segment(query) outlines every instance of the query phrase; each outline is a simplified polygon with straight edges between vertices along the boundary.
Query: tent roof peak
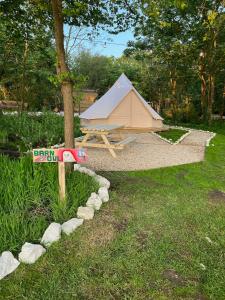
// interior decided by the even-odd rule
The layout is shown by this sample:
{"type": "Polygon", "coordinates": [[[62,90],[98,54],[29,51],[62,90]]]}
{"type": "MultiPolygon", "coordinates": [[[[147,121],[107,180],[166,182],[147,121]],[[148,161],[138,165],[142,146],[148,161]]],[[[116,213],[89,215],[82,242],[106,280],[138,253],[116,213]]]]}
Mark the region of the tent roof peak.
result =
{"type": "Polygon", "coordinates": [[[154,110],[144,99],[138,92],[124,73],[121,74],[121,75],[110,89],[98,100],[92,105],[84,112],[80,115],[80,118],[85,119],[105,119],[109,117],[109,116],[112,112],[120,103],[129,92],[133,90],[137,95],[140,100],[144,105],[145,107],[150,113],[154,119],[159,120],[157,119],[162,120],[162,118],[154,110]]]}
{"type": "Polygon", "coordinates": [[[119,77],[115,83],[115,84],[119,84],[118,83],[122,85],[134,86],[132,84],[132,83],[124,73],[122,73],[120,77],[119,77]]]}

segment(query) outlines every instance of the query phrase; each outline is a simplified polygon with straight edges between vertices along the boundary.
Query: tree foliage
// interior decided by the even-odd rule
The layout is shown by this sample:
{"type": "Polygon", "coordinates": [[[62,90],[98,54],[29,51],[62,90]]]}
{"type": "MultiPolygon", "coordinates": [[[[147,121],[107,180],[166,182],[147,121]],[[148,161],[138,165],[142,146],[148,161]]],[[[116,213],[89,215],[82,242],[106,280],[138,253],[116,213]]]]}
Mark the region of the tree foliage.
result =
{"type": "Polygon", "coordinates": [[[91,88],[97,90],[100,96],[104,94],[113,84],[122,73],[126,73],[126,74],[136,85],[140,82],[139,78],[141,70],[141,67],[138,61],[134,59],[124,57],[118,58],[113,57],[109,57],[98,54],[92,54],[87,51],[83,51],[74,58],[73,69],[77,74],[83,75],[86,79],[86,83],[85,88],[91,88]]]}
{"type": "Polygon", "coordinates": [[[52,33],[48,26],[48,19],[43,23],[41,18],[37,18],[36,13],[28,1],[5,1],[0,3],[0,89],[1,87],[0,95],[2,100],[12,100],[23,103],[27,103],[32,107],[41,108],[44,104],[49,103],[50,107],[54,106],[56,91],[53,85],[49,82],[48,78],[55,68],[55,53],[52,42],[52,33]]]}
{"type": "Polygon", "coordinates": [[[6,0],[0,2],[0,99],[7,99],[30,103],[32,107],[41,108],[45,102],[52,107],[60,101],[59,84],[70,81],[78,89],[82,86],[95,89],[102,95],[124,71],[147,100],[158,110],[178,120],[203,119],[210,123],[212,113],[219,113],[223,115],[225,108],[224,83],[225,73],[225,18],[224,1],[214,0],[158,0],[144,0],[140,1],[122,0],[94,0],[80,1],[68,0],[62,1],[62,16],[64,25],[75,26],[79,30],[83,28],[88,28],[91,34],[103,29],[113,33],[117,33],[133,26],[135,33],[135,41],[130,42],[122,57],[118,58],[92,54],[86,51],[81,52],[77,57],[68,57],[67,51],[65,56],[68,60],[68,70],[57,75],[55,68],[58,63],[56,56],[53,34],[53,18],[51,2],[43,0],[6,0]]]}
{"type": "Polygon", "coordinates": [[[224,1],[207,0],[187,1],[183,0],[171,1],[150,1],[146,0],[141,3],[142,16],[136,28],[136,35],[137,41],[134,43],[130,43],[129,48],[124,52],[128,56],[135,56],[143,57],[147,51],[151,51],[164,67],[163,75],[167,74],[168,89],[169,93],[163,97],[169,97],[172,113],[175,118],[180,106],[185,106],[188,101],[190,108],[194,106],[197,111],[206,121],[210,122],[213,110],[217,112],[220,110],[220,103],[224,101],[223,96],[224,76],[225,46],[225,24],[224,1]]]}

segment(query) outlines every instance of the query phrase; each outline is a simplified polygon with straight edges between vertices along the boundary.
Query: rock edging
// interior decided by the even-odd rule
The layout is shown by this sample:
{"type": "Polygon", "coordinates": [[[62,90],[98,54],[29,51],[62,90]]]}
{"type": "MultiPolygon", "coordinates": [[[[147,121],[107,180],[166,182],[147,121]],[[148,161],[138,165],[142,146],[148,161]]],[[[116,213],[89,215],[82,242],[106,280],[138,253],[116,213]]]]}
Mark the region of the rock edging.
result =
{"type": "MultiPolygon", "coordinates": [[[[172,145],[176,145],[178,144],[185,138],[189,135],[191,134],[192,130],[190,129],[187,130],[189,131],[187,132],[180,137],[176,142],[172,142],[172,141],[166,138],[165,138],[154,132],[152,132],[152,134],[158,137],[162,140],[172,145]]],[[[183,128],[182,130],[186,130],[188,129],[183,128]]],[[[172,128],[171,126],[170,128],[172,128]]],[[[176,129],[178,129],[177,127],[176,129]]],[[[181,129],[180,127],[179,129],[181,129]]]]}
{"type": "Polygon", "coordinates": [[[32,264],[36,262],[42,255],[46,253],[46,248],[51,246],[51,244],[59,240],[62,232],[68,235],[75,231],[79,227],[83,224],[84,220],[89,220],[93,218],[95,211],[101,208],[102,204],[109,201],[109,195],[108,190],[110,187],[110,182],[105,178],[97,174],[93,171],[85,167],[75,164],[74,166],[74,170],[88,175],[92,177],[96,180],[99,185],[98,193],[92,193],[86,202],[86,206],[78,208],[77,214],[77,218],[73,218],[61,224],[53,222],[48,227],[45,231],[41,239],[41,244],[32,244],[27,242],[22,246],[21,251],[18,255],[18,259],[16,259],[10,251],[4,251],[0,256],[0,280],[16,270],[21,263],[32,264]]]}
{"type": "Polygon", "coordinates": [[[181,126],[170,126],[170,128],[179,129],[192,131],[195,130],[200,132],[209,133],[211,134],[211,137],[206,140],[205,145],[207,147],[211,146],[210,145],[211,140],[216,136],[216,133],[215,132],[199,129],[194,129],[181,126]]]}

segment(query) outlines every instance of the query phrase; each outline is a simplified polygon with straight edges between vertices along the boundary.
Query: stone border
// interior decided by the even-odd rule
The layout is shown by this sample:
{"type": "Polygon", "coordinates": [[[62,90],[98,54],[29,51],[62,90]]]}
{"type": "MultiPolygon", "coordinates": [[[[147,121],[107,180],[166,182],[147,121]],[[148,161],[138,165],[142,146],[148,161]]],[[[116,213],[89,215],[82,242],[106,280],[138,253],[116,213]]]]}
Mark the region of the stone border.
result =
{"type": "MultiPolygon", "coordinates": [[[[191,134],[192,130],[193,129],[188,129],[182,128],[182,131],[183,130],[187,131],[187,130],[189,131],[188,132],[184,134],[175,142],[173,142],[170,140],[161,136],[155,132],[152,132],[152,134],[158,137],[162,140],[172,145],[176,145],[178,144],[185,138],[189,135],[191,134]]],[[[173,128],[176,129],[181,129],[181,128],[173,128]]],[[[171,127],[170,127],[170,128],[174,129],[171,127]]]]}
{"type": "Polygon", "coordinates": [[[186,127],[180,126],[169,126],[170,128],[179,129],[188,130],[192,131],[195,130],[200,132],[209,133],[211,134],[211,137],[210,138],[206,140],[205,145],[207,147],[211,146],[210,145],[211,140],[216,136],[216,133],[210,131],[199,129],[194,129],[186,127]]]}
{"type": "Polygon", "coordinates": [[[208,139],[206,141],[206,147],[209,147],[210,145],[211,140],[216,136],[216,133],[211,132],[212,134],[212,136],[208,139]]]}
{"type": "Polygon", "coordinates": [[[108,190],[110,187],[110,182],[105,178],[97,174],[93,171],[85,167],[75,164],[74,166],[74,170],[88,175],[94,178],[99,185],[98,193],[92,193],[88,199],[85,207],[79,207],[77,213],[77,218],[73,218],[61,224],[53,222],[48,227],[45,231],[41,239],[41,244],[36,244],[26,243],[22,246],[21,251],[18,255],[18,259],[16,259],[10,251],[5,251],[1,253],[0,258],[0,280],[16,270],[21,263],[32,264],[36,262],[46,251],[47,247],[51,246],[51,244],[59,240],[62,232],[68,235],[75,231],[77,228],[83,224],[84,220],[89,220],[93,218],[96,210],[99,210],[102,204],[109,201],[109,195],[108,190]],[[43,244],[46,248],[42,247],[43,244]]]}

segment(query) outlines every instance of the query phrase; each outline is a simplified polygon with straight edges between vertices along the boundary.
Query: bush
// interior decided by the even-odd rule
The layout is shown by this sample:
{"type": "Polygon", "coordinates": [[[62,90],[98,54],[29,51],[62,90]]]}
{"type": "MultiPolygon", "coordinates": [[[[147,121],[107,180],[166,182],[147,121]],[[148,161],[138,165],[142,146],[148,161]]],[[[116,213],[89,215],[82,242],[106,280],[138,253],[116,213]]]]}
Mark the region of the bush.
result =
{"type": "MultiPolygon", "coordinates": [[[[62,143],[64,140],[64,118],[53,113],[46,112],[38,116],[31,116],[26,113],[22,113],[19,115],[0,115],[0,132],[4,132],[4,138],[0,136],[0,148],[4,147],[5,142],[7,144],[9,149],[17,149],[21,152],[24,152],[33,148],[38,147],[48,147],[54,144],[58,143],[62,143]]],[[[75,118],[75,122],[74,137],[80,136],[80,125],[79,118],[75,118]]]]}
{"type": "Polygon", "coordinates": [[[164,110],[163,112],[164,117],[165,115],[165,119],[171,120],[174,124],[191,122],[195,123],[199,123],[200,121],[200,119],[197,112],[192,104],[188,104],[190,105],[184,105],[180,107],[175,111],[173,111],[170,109],[164,110]]]}

